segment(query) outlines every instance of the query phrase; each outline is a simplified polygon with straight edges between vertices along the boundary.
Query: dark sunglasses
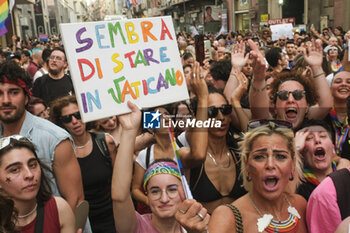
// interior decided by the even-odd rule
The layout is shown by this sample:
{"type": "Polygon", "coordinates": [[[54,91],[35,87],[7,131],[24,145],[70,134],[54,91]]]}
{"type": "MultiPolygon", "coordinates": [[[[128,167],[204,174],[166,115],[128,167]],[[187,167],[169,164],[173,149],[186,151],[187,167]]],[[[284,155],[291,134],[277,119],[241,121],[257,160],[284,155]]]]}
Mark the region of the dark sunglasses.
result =
{"type": "Polygon", "coordinates": [[[292,95],[295,100],[299,100],[303,98],[305,95],[306,91],[304,90],[296,90],[292,92],[288,91],[279,91],[276,93],[278,98],[281,100],[286,100],[288,99],[290,94],[292,94],[292,95]]]}
{"type": "Polygon", "coordinates": [[[208,107],[208,118],[214,118],[218,115],[219,111],[220,110],[223,115],[227,115],[231,114],[232,110],[232,106],[227,104],[226,104],[222,105],[223,106],[217,108],[217,107],[212,106],[208,107]]]}
{"type": "Polygon", "coordinates": [[[70,123],[72,120],[72,116],[73,116],[78,120],[82,119],[81,118],[80,112],[76,112],[68,115],[62,116],[61,115],[60,120],[64,123],[70,123]]]}
{"type": "Polygon", "coordinates": [[[248,130],[256,128],[262,126],[267,125],[271,125],[273,124],[275,128],[286,128],[291,129],[293,124],[287,121],[280,120],[274,119],[261,119],[259,120],[254,120],[249,122],[248,125],[248,130]]]}

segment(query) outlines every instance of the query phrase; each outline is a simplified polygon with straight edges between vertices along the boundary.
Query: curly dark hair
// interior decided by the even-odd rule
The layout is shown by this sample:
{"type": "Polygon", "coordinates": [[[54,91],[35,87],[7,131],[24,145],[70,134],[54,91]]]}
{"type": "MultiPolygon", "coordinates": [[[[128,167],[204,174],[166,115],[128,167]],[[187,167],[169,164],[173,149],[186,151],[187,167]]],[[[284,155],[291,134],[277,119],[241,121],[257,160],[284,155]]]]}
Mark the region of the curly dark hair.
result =
{"type": "Polygon", "coordinates": [[[228,59],[222,59],[222,60],[215,62],[212,63],[210,67],[210,73],[212,76],[214,80],[220,80],[227,81],[229,78],[232,66],[231,63],[232,62],[228,59]]]}
{"type": "Polygon", "coordinates": [[[17,212],[14,207],[14,203],[13,200],[0,194],[0,232],[11,233],[15,233],[19,232],[15,230],[15,223],[14,223],[16,220],[17,212]]]}
{"type": "MultiPolygon", "coordinates": [[[[49,120],[55,124],[61,127],[61,128],[65,128],[62,121],[61,120],[62,109],[70,104],[74,104],[78,105],[77,100],[75,95],[69,95],[65,96],[58,98],[50,103],[50,107],[49,120]]],[[[86,123],[86,130],[89,130],[96,127],[96,122],[90,122],[86,123]]]]}
{"type": "Polygon", "coordinates": [[[0,150],[0,164],[1,164],[3,156],[14,149],[26,148],[32,152],[37,160],[40,167],[41,173],[40,187],[36,198],[38,203],[44,203],[48,201],[51,197],[52,193],[50,185],[50,181],[47,175],[48,174],[52,174],[52,172],[50,168],[38,158],[37,153],[36,153],[34,144],[28,139],[24,137],[19,139],[18,140],[14,138],[10,138],[10,143],[6,146],[0,150]]]}
{"type": "Polygon", "coordinates": [[[22,80],[26,85],[27,89],[28,90],[23,89],[25,94],[28,95],[30,94],[26,91],[29,90],[32,86],[32,80],[26,71],[15,63],[10,61],[8,62],[6,62],[0,65],[0,83],[4,83],[4,77],[5,77],[10,81],[18,82],[18,79],[22,80]]]}
{"type": "Polygon", "coordinates": [[[274,81],[270,84],[271,89],[271,93],[274,93],[274,103],[276,103],[278,90],[281,84],[287,81],[294,81],[298,82],[303,86],[305,91],[306,91],[306,100],[307,102],[310,106],[316,104],[319,98],[315,85],[313,81],[307,78],[306,78],[299,74],[295,72],[283,72],[274,76],[274,81]]]}

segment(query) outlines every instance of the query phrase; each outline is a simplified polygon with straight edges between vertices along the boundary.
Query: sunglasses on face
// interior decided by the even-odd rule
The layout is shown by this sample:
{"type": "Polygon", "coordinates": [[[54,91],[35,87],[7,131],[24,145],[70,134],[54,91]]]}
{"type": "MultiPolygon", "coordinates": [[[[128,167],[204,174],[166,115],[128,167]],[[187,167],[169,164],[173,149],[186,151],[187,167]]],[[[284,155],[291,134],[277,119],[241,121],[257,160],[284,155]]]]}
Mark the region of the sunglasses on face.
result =
{"type": "Polygon", "coordinates": [[[62,116],[61,115],[60,120],[64,123],[70,123],[72,120],[73,115],[77,120],[80,120],[81,118],[80,112],[76,112],[68,115],[62,116]]]}
{"type": "Polygon", "coordinates": [[[208,118],[214,118],[218,115],[219,111],[220,110],[223,115],[227,115],[231,114],[232,110],[232,106],[227,104],[226,104],[222,105],[223,106],[216,108],[218,107],[212,106],[208,107],[208,118]]]}
{"type": "Polygon", "coordinates": [[[292,94],[292,95],[295,100],[299,100],[303,98],[305,95],[306,91],[302,90],[296,90],[292,92],[288,91],[281,91],[277,92],[277,97],[281,100],[286,100],[288,99],[290,94],[292,94]]]}
{"type": "Polygon", "coordinates": [[[293,124],[287,121],[272,119],[261,119],[259,120],[250,121],[248,124],[248,130],[252,129],[266,125],[274,125],[274,128],[284,128],[291,129],[293,124]]]}
{"type": "Polygon", "coordinates": [[[21,135],[11,135],[13,136],[4,137],[0,139],[0,150],[7,146],[11,143],[11,139],[13,139],[19,141],[24,141],[29,142],[31,141],[27,138],[21,135]]]}

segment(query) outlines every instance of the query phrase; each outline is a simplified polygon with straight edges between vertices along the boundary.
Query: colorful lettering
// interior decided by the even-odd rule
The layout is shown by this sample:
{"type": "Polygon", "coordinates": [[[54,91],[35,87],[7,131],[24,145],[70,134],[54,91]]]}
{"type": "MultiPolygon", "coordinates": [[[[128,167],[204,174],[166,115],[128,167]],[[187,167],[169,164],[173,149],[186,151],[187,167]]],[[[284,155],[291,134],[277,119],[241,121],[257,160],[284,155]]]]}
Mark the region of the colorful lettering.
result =
{"type": "Polygon", "coordinates": [[[147,81],[147,85],[148,91],[150,94],[154,94],[158,93],[158,90],[156,89],[154,89],[150,87],[150,83],[153,81],[155,81],[155,78],[154,77],[150,77],[147,81]]]}
{"type": "Polygon", "coordinates": [[[132,81],[131,86],[135,88],[135,92],[137,97],[139,97],[139,91],[138,86],[142,83],[139,81],[135,82],[133,82],[132,81]]]}
{"type": "Polygon", "coordinates": [[[135,33],[135,27],[133,23],[131,22],[127,23],[125,23],[125,26],[129,42],[131,44],[137,43],[139,41],[139,37],[137,33],[135,33]],[[132,38],[134,37],[135,39],[132,38]]]}
{"type": "Polygon", "coordinates": [[[77,54],[78,53],[82,52],[91,48],[93,44],[93,40],[90,38],[81,39],[81,35],[86,31],[86,27],[82,27],[84,28],[79,29],[76,34],[76,39],[79,44],[83,44],[86,43],[86,45],[82,47],[76,49],[77,54]]]}
{"type": "Polygon", "coordinates": [[[146,80],[142,80],[143,88],[143,92],[145,96],[148,95],[148,91],[147,82],[146,80]]]}
{"type": "Polygon", "coordinates": [[[153,26],[152,22],[148,21],[144,21],[142,22],[141,23],[141,27],[143,35],[144,42],[148,42],[148,37],[149,37],[155,41],[157,41],[156,37],[149,31],[151,30],[153,26]]]}
{"type": "Polygon", "coordinates": [[[146,62],[145,58],[144,58],[142,53],[141,50],[139,50],[136,56],[135,63],[135,67],[136,69],[137,65],[141,63],[145,65],[146,66],[147,66],[147,62],[146,62]]]}
{"type": "Polygon", "coordinates": [[[170,69],[167,69],[165,75],[165,80],[167,84],[168,86],[169,84],[169,80],[170,82],[170,83],[172,86],[176,85],[176,81],[174,69],[173,67],[171,70],[171,74],[170,71],[170,69]]]}
{"type": "Polygon", "coordinates": [[[114,92],[113,88],[110,88],[108,91],[108,93],[112,95],[112,97],[116,103],[120,104],[121,102],[121,92],[120,88],[119,83],[120,82],[125,80],[125,78],[123,75],[122,77],[117,79],[113,80],[115,87],[117,91],[118,99],[116,96],[114,92]]]}
{"type": "Polygon", "coordinates": [[[122,62],[116,59],[120,56],[118,55],[120,54],[116,53],[114,54],[113,54],[111,58],[113,62],[114,62],[118,65],[117,66],[113,68],[114,73],[117,73],[122,70],[124,66],[122,62]]]}
{"type": "Polygon", "coordinates": [[[135,54],[135,51],[134,51],[124,54],[124,57],[129,59],[130,64],[131,68],[135,68],[135,66],[131,57],[131,56],[135,54]]]}
{"type": "Polygon", "coordinates": [[[124,44],[126,44],[126,41],[124,36],[122,30],[120,23],[121,22],[116,22],[114,26],[112,23],[108,23],[108,27],[111,43],[113,49],[115,46],[113,34],[118,35],[118,30],[119,32],[119,33],[122,39],[124,44]]]}
{"type": "Polygon", "coordinates": [[[99,48],[103,49],[110,48],[110,46],[106,45],[102,45],[101,42],[101,40],[105,38],[105,36],[100,34],[99,30],[102,29],[106,28],[105,27],[105,24],[99,24],[101,25],[96,25],[95,28],[96,36],[99,48]]]}
{"type": "Polygon", "coordinates": [[[168,89],[169,86],[168,85],[164,79],[163,75],[160,73],[159,76],[157,86],[158,93],[160,91],[161,87],[165,87],[163,88],[168,89]]]}
{"type": "Polygon", "coordinates": [[[127,79],[124,84],[124,86],[121,96],[121,102],[124,103],[125,99],[125,95],[127,94],[131,94],[132,98],[135,99],[136,99],[136,96],[131,87],[127,79]]]}
{"type": "Polygon", "coordinates": [[[87,99],[88,103],[88,107],[90,112],[93,112],[93,108],[92,103],[93,102],[95,106],[99,109],[101,109],[101,103],[98,90],[96,88],[95,93],[95,97],[92,93],[88,92],[86,94],[87,99]]]}
{"type": "Polygon", "coordinates": [[[170,32],[169,31],[163,19],[161,19],[162,24],[160,40],[164,40],[165,38],[165,34],[167,34],[170,39],[173,40],[173,39],[170,32]]]}
{"type": "Polygon", "coordinates": [[[82,81],[86,81],[88,80],[94,75],[95,71],[94,65],[88,60],[86,59],[79,59],[77,60],[80,72],[80,73],[82,80],[82,81]],[[91,73],[87,76],[84,75],[84,73],[83,69],[82,64],[84,64],[88,65],[91,69],[91,73]]]}
{"type": "Polygon", "coordinates": [[[150,48],[146,49],[144,49],[143,52],[144,57],[148,65],[150,65],[149,61],[150,62],[151,61],[157,64],[161,63],[160,62],[154,59],[153,56],[153,50],[150,48]]]}
{"type": "Polygon", "coordinates": [[[95,61],[98,73],[98,76],[101,80],[103,76],[100,65],[100,62],[98,58],[95,58],[95,61]]]}
{"type": "Polygon", "coordinates": [[[167,50],[167,47],[160,47],[159,52],[160,50],[160,60],[162,63],[169,62],[170,62],[170,60],[164,52],[165,51],[167,50]]]}
{"type": "Polygon", "coordinates": [[[177,85],[180,86],[181,86],[184,80],[184,78],[182,72],[179,70],[177,70],[175,74],[176,80],[177,85]]]}
{"type": "Polygon", "coordinates": [[[87,113],[88,111],[87,106],[85,93],[81,93],[81,96],[83,108],[84,113],[87,113]]]}

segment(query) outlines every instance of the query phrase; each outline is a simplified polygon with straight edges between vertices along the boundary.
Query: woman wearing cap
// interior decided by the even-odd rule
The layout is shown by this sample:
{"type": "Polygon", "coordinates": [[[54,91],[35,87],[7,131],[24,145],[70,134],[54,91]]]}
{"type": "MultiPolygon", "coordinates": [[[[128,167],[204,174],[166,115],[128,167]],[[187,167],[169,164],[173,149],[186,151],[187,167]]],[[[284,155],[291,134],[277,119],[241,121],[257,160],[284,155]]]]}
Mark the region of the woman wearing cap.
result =
{"type": "Polygon", "coordinates": [[[0,139],[0,191],[10,198],[14,201],[14,205],[18,215],[15,221],[16,228],[22,233],[34,233],[35,227],[43,227],[43,232],[48,232],[52,233],[65,232],[70,233],[74,232],[75,218],[71,208],[63,198],[59,197],[53,197],[50,188],[48,178],[44,172],[50,172],[49,168],[40,161],[36,154],[34,146],[27,138],[19,135],[15,135],[6,137],[0,139]]]}
{"type": "MultiPolygon", "coordinates": [[[[179,233],[184,232],[180,224],[176,221],[174,216],[185,197],[180,178],[180,173],[177,168],[176,163],[170,160],[164,160],[160,162],[155,161],[147,170],[144,177],[144,186],[152,213],[141,215],[135,211],[130,192],[132,176],[133,158],[134,146],[139,124],[141,119],[141,114],[136,106],[128,101],[128,105],[133,112],[117,117],[122,126],[121,142],[114,166],[112,182],[112,193],[114,216],[116,224],[116,229],[118,233],[142,232],[153,233],[179,233]]],[[[199,205],[197,207],[187,211],[186,214],[195,221],[200,224],[206,225],[209,220],[209,216],[204,208],[199,205]]]]}
{"type": "Polygon", "coordinates": [[[306,201],[300,196],[291,191],[294,179],[298,179],[298,174],[300,170],[300,159],[295,149],[294,136],[293,132],[284,121],[266,121],[262,120],[249,123],[250,128],[258,127],[250,130],[245,136],[242,146],[242,155],[241,163],[244,186],[248,193],[230,205],[221,206],[216,209],[212,215],[208,228],[209,233],[221,232],[307,232],[305,222],[306,201]]]}

